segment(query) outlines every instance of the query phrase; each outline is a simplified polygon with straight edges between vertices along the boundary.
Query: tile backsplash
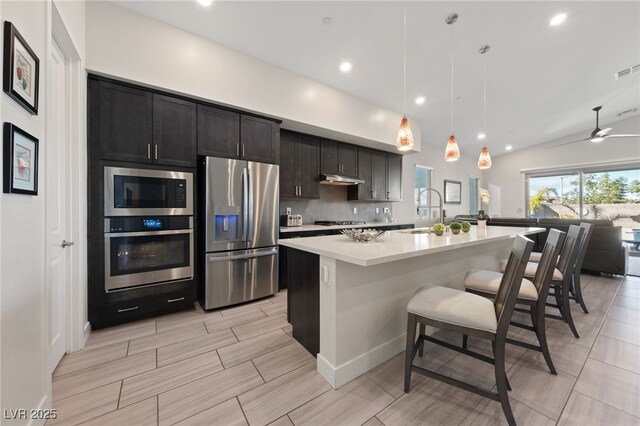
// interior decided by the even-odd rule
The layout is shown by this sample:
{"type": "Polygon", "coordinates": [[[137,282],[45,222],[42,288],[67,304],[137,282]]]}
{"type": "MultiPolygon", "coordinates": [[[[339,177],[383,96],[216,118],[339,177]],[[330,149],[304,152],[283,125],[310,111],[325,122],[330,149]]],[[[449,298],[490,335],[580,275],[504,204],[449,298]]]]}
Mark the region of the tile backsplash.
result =
{"type": "Polygon", "coordinates": [[[293,214],[302,214],[303,224],[313,224],[314,221],[321,220],[355,221],[378,222],[383,222],[385,217],[383,212],[385,207],[390,208],[391,215],[393,213],[392,202],[373,202],[351,201],[347,201],[347,188],[343,186],[319,185],[319,190],[320,198],[315,200],[280,200],[280,214],[286,214],[286,208],[290,207],[293,214]],[[354,208],[357,208],[357,214],[352,213],[354,208]],[[376,215],[376,208],[380,210],[376,215]]]}

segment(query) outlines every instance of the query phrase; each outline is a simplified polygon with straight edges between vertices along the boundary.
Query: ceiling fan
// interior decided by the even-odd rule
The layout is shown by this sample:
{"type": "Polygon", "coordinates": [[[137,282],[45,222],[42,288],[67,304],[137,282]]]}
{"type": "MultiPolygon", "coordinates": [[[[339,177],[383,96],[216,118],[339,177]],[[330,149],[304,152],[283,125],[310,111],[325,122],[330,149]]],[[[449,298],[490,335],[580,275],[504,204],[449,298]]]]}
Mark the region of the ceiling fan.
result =
{"type": "Polygon", "coordinates": [[[595,129],[591,132],[590,136],[585,138],[564,143],[546,148],[549,149],[554,148],[566,145],[584,141],[590,141],[594,143],[598,143],[603,141],[604,139],[613,138],[621,138],[636,137],[640,137],[640,134],[619,134],[611,135],[607,134],[612,130],[612,128],[599,129],[599,112],[602,108],[602,106],[598,106],[592,109],[596,114],[596,125],[595,129]]]}

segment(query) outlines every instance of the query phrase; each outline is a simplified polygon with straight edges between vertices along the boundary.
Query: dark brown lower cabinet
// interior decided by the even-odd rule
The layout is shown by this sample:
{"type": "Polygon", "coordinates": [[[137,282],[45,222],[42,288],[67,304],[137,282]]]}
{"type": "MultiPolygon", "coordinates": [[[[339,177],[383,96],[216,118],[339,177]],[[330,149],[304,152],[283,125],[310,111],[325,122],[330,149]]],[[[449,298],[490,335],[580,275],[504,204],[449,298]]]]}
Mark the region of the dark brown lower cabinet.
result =
{"type": "Polygon", "coordinates": [[[320,335],[319,292],[319,256],[299,250],[288,248],[286,252],[286,262],[288,266],[288,279],[289,283],[287,300],[288,320],[293,326],[293,337],[301,344],[315,357],[319,353],[320,335]]]}

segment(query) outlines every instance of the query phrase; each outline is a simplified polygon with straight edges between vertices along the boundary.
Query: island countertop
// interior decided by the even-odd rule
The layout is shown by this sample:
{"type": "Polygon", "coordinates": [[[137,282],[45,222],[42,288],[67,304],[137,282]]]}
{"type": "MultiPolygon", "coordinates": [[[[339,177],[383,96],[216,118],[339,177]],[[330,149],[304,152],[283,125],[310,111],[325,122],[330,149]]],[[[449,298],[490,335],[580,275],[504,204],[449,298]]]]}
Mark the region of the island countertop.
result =
{"type": "Polygon", "coordinates": [[[303,224],[302,226],[292,227],[280,227],[280,233],[305,232],[310,232],[330,230],[337,230],[355,228],[369,228],[373,227],[377,228],[384,227],[389,227],[407,225],[415,225],[417,221],[413,220],[414,221],[405,220],[407,221],[387,222],[369,222],[350,225],[329,225],[303,224]]]}
{"type": "Polygon", "coordinates": [[[415,234],[407,233],[414,230],[403,230],[387,232],[376,241],[368,242],[356,242],[343,235],[338,235],[279,240],[278,244],[288,247],[350,263],[361,266],[370,266],[445,251],[482,244],[488,242],[514,238],[516,234],[526,235],[543,232],[545,228],[533,227],[511,227],[489,226],[484,230],[480,230],[475,226],[467,233],[460,232],[457,236],[449,232],[440,237],[433,234],[415,234]]]}

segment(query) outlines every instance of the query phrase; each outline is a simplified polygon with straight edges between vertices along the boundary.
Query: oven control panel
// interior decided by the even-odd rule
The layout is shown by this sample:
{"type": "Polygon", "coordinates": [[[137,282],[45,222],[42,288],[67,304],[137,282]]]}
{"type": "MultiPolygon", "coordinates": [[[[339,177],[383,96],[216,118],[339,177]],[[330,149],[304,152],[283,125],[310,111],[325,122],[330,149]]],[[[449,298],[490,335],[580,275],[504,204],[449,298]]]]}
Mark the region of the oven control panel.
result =
{"type": "Polygon", "coordinates": [[[190,216],[161,216],[157,217],[118,217],[105,219],[105,233],[136,232],[147,232],[171,230],[189,229],[193,228],[193,218],[190,216]]]}

